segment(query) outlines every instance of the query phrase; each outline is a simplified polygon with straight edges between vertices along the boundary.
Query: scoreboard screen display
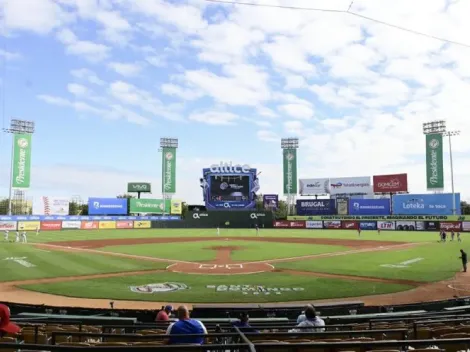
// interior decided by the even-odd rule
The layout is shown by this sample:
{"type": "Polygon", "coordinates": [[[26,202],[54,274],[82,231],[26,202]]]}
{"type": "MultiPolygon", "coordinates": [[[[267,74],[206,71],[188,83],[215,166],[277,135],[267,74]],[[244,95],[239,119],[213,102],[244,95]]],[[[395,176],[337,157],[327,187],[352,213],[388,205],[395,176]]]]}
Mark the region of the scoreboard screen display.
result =
{"type": "Polygon", "coordinates": [[[210,176],[210,199],[214,201],[249,201],[250,197],[250,176],[245,175],[241,175],[233,176],[226,175],[222,176],[210,176]]]}

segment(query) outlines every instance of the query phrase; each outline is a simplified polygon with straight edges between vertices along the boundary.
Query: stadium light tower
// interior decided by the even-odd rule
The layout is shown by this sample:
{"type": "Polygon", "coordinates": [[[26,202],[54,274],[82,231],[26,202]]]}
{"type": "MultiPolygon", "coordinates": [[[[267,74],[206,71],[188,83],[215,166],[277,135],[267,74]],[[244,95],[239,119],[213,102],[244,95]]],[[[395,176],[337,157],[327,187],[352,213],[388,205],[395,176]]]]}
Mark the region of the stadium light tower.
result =
{"type": "MultiPolygon", "coordinates": [[[[15,134],[33,134],[35,130],[35,123],[32,121],[22,120],[16,119],[12,119],[10,123],[10,128],[3,128],[3,132],[8,133],[14,135],[15,134]]],[[[14,142],[15,138],[13,136],[12,141],[11,153],[10,172],[9,188],[8,209],[8,215],[12,216],[12,193],[13,187],[14,151],[14,142]]]]}
{"type": "MultiPolygon", "coordinates": [[[[293,209],[295,201],[297,182],[297,155],[296,151],[299,147],[299,138],[281,138],[281,149],[295,151],[294,155],[295,165],[295,170],[292,171],[295,176],[295,180],[291,180],[294,184],[287,189],[287,197],[288,215],[292,214],[293,209]],[[295,191],[291,190],[293,186],[295,191]]],[[[283,177],[287,177],[284,174],[283,177]]],[[[287,181],[283,180],[283,183],[287,181]]],[[[284,169],[284,173],[286,172],[284,169]]]]}
{"type": "Polygon", "coordinates": [[[166,137],[164,138],[160,138],[160,148],[159,150],[162,154],[162,186],[163,210],[163,215],[165,215],[166,205],[166,194],[164,184],[165,175],[167,170],[166,169],[166,165],[164,152],[165,148],[178,148],[178,139],[176,138],[170,138],[166,137]]]}

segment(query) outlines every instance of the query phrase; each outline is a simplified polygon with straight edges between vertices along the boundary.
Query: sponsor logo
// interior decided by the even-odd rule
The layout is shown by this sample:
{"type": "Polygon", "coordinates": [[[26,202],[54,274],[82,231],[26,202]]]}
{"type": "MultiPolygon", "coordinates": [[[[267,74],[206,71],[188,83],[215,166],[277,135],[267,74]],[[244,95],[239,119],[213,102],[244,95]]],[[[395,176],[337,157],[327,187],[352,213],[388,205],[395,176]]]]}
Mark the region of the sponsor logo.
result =
{"type": "Polygon", "coordinates": [[[151,228],[151,221],[134,221],[134,228],[151,228]]]}
{"type": "Polygon", "coordinates": [[[28,140],[24,138],[19,138],[17,142],[19,147],[22,148],[27,148],[29,143],[28,144],[28,140]]]}
{"type": "Polygon", "coordinates": [[[14,221],[0,221],[0,230],[15,230],[16,228],[17,223],[14,221]]]}
{"type": "Polygon", "coordinates": [[[306,228],[313,229],[322,229],[323,227],[323,222],[321,221],[306,221],[306,228]]]}
{"type": "Polygon", "coordinates": [[[296,221],[291,221],[290,223],[290,227],[293,228],[305,228],[306,225],[305,222],[301,221],[302,222],[296,221]]]}
{"type": "Polygon", "coordinates": [[[96,209],[104,209],[102,208],[109,209],[119,209],[123,208],[122,204],[101,204],[100,202],[96,201],[93,202],[93,207],[96,209]]]}
{"type": "Polygon", "coordinates": [[[395,225],[394,222],[378,222],[378,228],[381,229],[387,230],[388,229],[392,230],[395,229],[395,225]]]}
{"type": "Polygon", "coordinates": [[[348,222],[344,224],[344,228],[347,229],[352,229],[356,228],[357,224],[356,226],[356,223],[348,222]]]}
{"type": "Polygon", "coordinates": [[[462,226],[463,231],[470,231],[470,222],[464,222],[463,221],[462,226]]]}
{"type": "Polygon", "coordinates": [[[193,215],[193,219],[200,219],[202,217],[206,217],[210,216],[206,213],[194,213],[193,215]]]}
{"type": "Polygon", "coordinates": [[[401,184],[399,180],[399,179],[396,178],[391,180],[387,182],[380,182],[377,184],[378,188],[383,189],[399,189],[401,188],[401,184]]]}
{"type": "Polygon", "coordinates": [[[245,164],[243,165],[237,164],[232,166],[232,162],[228,163],[225,162],[225,163],[221,161],[219,165],[215,164],[211,165],[210,168],[210,172],[213,173],[232,173],[237,174],[246,173],[250,173],[250,166],[245,164]]]}
{"type": "Polygon", "coordinates": [[[60,221],[43,221],[45,222],[41,222],[41,229],[44,230],[58,230],[62,228],[62,222],[60,221]]]}
{"type": "Polygon", "coordinates": [[[189,287],[183,283],[167,282],[162,283],[154,283],[145,285],[137,286],[131,286],[129,287],[132,292],[139,293],[149,294],[158,293],[164,293],[185,290],[189,289],[189,287]]]}
{"type": "Polygon", "coordinates": [[[324,227],[328,229],[337,229],[341,228],[341,221],[324,221],[324,227]]]}
{"type": "Polygon", "coordinates": [[[306,289],[299,287],[290,288],[284,287],[270,287],[258,285],[207,285],[206,288],[213,290],[216,292],[238,292],[244,295],[280,295],[286,292],[300,292],[306,289]]]}
{"type": "Polygon", "coordinates": [[[323,201],[306,201],[304,202],[300,202],[301,207],[307,207],[305,208],[311,207],[309,208],[323,207],[327,207],[330,205],[328,204],[327,204],[323,201]]]}
{"type": "Polygon", "coordinates": [[[440,229],[443,230],[460,230],[461,228],[461,223],[459,222],[441,222],[440,225],[440,229]]]}
{"type": "Polygon", "coordinates": [[[287,228],[291,227],[290,226],[290,222],[288,221],[275,221],[274,223],[274,227],[287,228]]]}
{"type": "Polygon", "coordinates": [[[365,209],[372,210],[384,210],[386,206],[382,205],[361,205],[360,203],[356,202],[354,202],[353,205],[354,210],[358,211],[361,210],[367,210],[365,209]]]}
{"type": "Polygon", "coordinates": [[[402,208],[405,209],[424,209],[425,207],[424,203],[424,199],[420,198],[414,198],[402,203],[402,208]]]}
{"type": "Polygon", "coordinates": [[[439,180],[439,166],[438,153],[437,148],[438,148],[440,144],[438,140],[436,139],[431,139],[428,145],[429,145],[430,149],[430,162],[429,167],[430,165],[431,176],[429,179],[430,185],[434,185],[438,184],[439,180]]]}
{"type": "Polygon", "coordinates": [[[81,227],[81,221],[62,221],[62,228],[65,229],[80,229],[81,227]]]}
{"type": "Polygon", "coordinates": [[[263,213],[251,213],[250,216],[251,219],[258,219],[258,217],[263,217],[267,216],[263,213]]]}

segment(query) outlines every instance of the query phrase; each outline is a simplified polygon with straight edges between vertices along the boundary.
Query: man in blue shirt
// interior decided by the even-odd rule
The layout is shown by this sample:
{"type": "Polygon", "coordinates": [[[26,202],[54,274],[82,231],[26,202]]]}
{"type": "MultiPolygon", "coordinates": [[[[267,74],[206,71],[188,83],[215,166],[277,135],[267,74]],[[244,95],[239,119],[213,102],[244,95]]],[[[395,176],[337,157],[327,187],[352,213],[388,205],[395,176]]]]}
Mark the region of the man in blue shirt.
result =
{"type": "Polygon", "coordinates": [[[177,335],[185,335],[196,334],[207,335],[207,330],[203,323],[198,320],[192,319],[190,317],[188,309],[184,306],[180,306],[177,310],[178,321],[170,325],[165,333],[170,336],[168,343],[171,344],[204,344],[204,336],[174,336],[177,335]]]}
{"type": "Polygon", "coordinates": [[[249,315],[245,312],[243,312],[240,314],[239,321],[233,322],[232,325],[237,327],[241,330],[240,331],[249,333],[250,332],[255,333],[259,333],[259,331],[251,326],[249,323],[249,315]]]}

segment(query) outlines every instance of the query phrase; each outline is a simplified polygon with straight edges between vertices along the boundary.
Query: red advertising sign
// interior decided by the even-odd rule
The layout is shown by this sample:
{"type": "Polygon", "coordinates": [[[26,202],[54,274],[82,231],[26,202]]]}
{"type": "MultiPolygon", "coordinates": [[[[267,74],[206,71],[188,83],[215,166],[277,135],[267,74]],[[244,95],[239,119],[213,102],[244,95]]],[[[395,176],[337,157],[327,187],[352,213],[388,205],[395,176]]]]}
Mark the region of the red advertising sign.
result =
{"type": "Polygon", "coordinates": [[[341,221],[324,221],[324,228],[327,229],[340,229],[341,227],[341,221]]]}
{"type": "Polygon", "coordinates": [[[388,193],[403,192],[407,192],[408,190],[407,178],[407,174],[395,174],[391,175],[381,175],[373,176],[373,193],[388,193]]]}
{"type": "Polygon", "coordinates": [[[116,228],[119,229],[132,229],[133,227],[133,221],[117,221],[116,224],[116,228]]]}
{"type": "Polygon", "coordinates": [[[99,221],[82,221],[81,224],[81,229],[88,230],[94,229],[98,229],[99,227],[99,221]]]}
{"type": "Polygon", "coordinates": [[[440,222],[440,230],[449,231],[453,230],[456,231],[461,231],[462,227],[462,223],[460,222],[440,222]]]}
{"type": "Polygon", "coordinates": [[[274,226],[276,228],[288,228],[290,227],[290,223],[291,222],[287,221],[281,220],[283,221],[274,221],[273,227],[274,226]]]}
{"type": "Polygon", "coordinates": [[[290,228],[306,228],[306,222],[304,221],[290,221],[290,228]]]}
{"type": "Polygon", "coordinates": [[[342,228],[345,229],[357,230],[359,227],[359,226],[358,222],[354,221],[342,221],[342,228]]]}
{"type": "Polygon", "coordinates": [[[40,229],[43,230],[50,231],[57,230],[61,230],[62,228],[62,221],[42,221],[40,225],[40,229]]]}

